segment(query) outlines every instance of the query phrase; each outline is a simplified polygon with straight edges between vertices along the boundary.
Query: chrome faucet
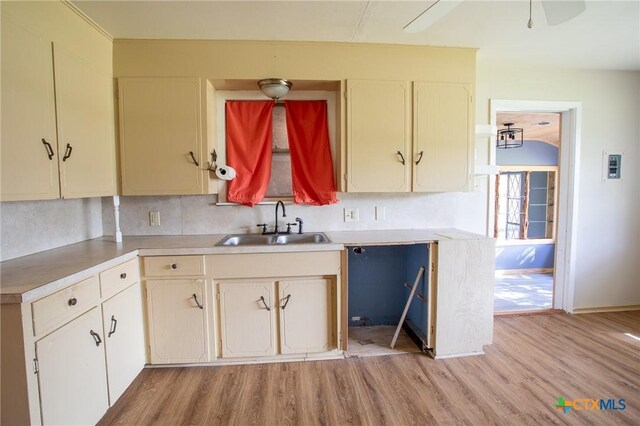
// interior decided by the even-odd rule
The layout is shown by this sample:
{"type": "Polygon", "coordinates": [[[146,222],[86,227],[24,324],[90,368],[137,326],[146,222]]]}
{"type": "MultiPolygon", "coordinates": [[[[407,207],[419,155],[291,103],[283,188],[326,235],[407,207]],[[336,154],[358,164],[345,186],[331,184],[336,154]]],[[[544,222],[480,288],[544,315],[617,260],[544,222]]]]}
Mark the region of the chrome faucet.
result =
{"type": "Polygon", "coordinates": [[[280,200],[278,200],[276,204],[275,211],[275,223],[274,234],[277,235],[279,234],[278,213],[278,208],[281,204],[282,208],[282,216],[286,218],[286,211],[284,203],[280,200]]]}

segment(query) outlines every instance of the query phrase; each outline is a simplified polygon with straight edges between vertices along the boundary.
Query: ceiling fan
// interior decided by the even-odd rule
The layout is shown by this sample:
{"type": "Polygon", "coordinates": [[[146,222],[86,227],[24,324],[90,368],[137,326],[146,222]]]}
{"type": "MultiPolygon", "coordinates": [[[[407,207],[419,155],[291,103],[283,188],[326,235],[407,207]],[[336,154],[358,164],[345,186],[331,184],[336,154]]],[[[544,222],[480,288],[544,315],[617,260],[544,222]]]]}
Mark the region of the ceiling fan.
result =
{"type": "MultiPolygon", "coordinates": [[[[436,22],[452,11],[464,2],[464,0],[435,0],[432,4],[404,27],[403,31],[407,33],[416,33],[424,31],[436,22]]],[[[563,1],[553,0],[541,0],[545,13],[546,18],[549,25],[557,25],[565,22],[577,16],[586,10],[585,0],[567,0],[563,1]]],[[[531,15],[532,4],[533,0],[529,0],[530,6],[529,10],[530,14],[529,20],[527,24],[528,28],[534,27],[531,15]]]]}

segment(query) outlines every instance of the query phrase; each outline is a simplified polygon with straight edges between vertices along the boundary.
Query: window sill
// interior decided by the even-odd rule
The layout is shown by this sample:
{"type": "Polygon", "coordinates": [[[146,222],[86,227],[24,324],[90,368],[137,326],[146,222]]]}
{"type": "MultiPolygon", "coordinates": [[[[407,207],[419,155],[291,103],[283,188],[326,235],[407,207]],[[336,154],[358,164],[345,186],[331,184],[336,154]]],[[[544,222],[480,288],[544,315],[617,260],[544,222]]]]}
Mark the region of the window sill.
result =
{"type": "Polygon", "coordinates": [[[496,239],[496,247],[506,246],[527,245],[543,245],[554,244],[557,242],[553,239],[530,239],[508,240],[504,240],[496,239]]]}

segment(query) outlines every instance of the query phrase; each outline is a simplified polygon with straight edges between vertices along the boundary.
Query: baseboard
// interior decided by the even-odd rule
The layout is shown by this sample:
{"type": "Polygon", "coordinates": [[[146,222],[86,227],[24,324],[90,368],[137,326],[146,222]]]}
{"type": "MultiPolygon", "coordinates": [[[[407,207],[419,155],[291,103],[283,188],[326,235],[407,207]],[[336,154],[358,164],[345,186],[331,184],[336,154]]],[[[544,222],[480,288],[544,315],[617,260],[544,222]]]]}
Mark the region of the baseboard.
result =
{"type": "Polygon", "coordinates": [[[494,317],[513,316],[538,315],[542,315],[557,314],[565,313],[565,311],[560,309],[530,309],[526,310],[518,310],[506,311],[494,312],[494,317]]]}
{"type": "Polygon", "coordinates": [[[594,313],[617,312],[626,311],[633,311],[640,310],[640,305],[627,305],[625,306],[599,307],[583,308],[578,308],[574,309],[571,313],[573,314],[594,313]]]}
{"type": "Polygon", "coordinates": [[[517,274],[540,273],[551,273],[555,272],[553,268],[533,268],[531,269],[519,269],[497,270],[495,271],[496,275],[513,275],[517,274]]]}

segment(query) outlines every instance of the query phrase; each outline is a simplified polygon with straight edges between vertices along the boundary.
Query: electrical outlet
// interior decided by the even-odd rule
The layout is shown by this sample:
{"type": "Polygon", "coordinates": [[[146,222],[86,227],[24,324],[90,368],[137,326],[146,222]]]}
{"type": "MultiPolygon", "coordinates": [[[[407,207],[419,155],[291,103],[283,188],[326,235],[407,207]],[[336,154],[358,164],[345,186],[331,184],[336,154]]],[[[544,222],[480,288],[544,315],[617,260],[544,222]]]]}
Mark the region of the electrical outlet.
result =
{"type": "Polygon", "coordinates": [[[347,222],[358,222],[359,220],[359,209],[355,208],[345,208],[344,211],[344,221],[347,222]]]}
{"type": "Polygon", "coordinates": [[[385,206],[376,206],[375,209],[375,217],[376,221],[384,221],[386,218],[386,211],[385,206]]]}
{"type": "Polygon", "coordinates": [[[149,214],[149,225],[152,226],[160,226],[160,212],[158,211],[150,211],[149,214]]]}

